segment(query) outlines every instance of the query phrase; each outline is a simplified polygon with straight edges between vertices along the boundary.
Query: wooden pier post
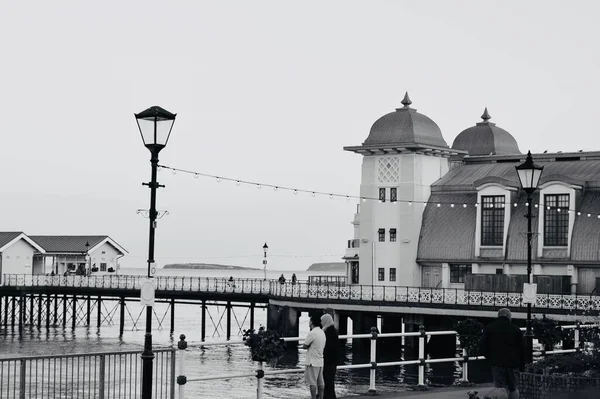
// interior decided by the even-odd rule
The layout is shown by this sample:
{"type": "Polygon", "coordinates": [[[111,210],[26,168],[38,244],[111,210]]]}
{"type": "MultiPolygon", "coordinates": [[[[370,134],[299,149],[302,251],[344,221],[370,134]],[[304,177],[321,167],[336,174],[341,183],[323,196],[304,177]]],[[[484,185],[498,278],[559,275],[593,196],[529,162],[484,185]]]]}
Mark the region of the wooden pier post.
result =
{"type": "Polygon", "coordinates": [[[73,295],[72,304],[72,330],[75,330],[76,326],[77,316],[77,309],[76,304],[77,302],[76,295],[73,295]]]}
{"type": "Polygon", "coordinates": [[[175,325],[175,302],[174,298],[171,298],[170,305],[171,305],[170,324],[170,331],[171,335],[174,331],[175,325]]]}
{"type": "Polygon", "coordinates": [[[62,322],[63,327],[66,327],[67,317],[67,309],[68,299],[66,294],[64,295],[63,296],[63,324],[62,322]]]}
{"type": "Polygon", "coordinates": [[[16,299],[13,295],[12,300],[12,307],[11,322],[11,326],[14,330],[15,325],[16,311],[16,299]]]}
{"type": "Polygon", "coordinates": [[[55,294],[54,297],[54,325],[57,325],[58,317],[58,294],[55,294]]]}
{"type": "Polygon", "coordinates": [[[254,328],[254,321],[255,303],[253,302],[251,302],[250,307],[250,329],[253,330],[254,328]]]}
{"type": "Polygon", "coordinates": [[[231,302],[229,301],[227,301],[226,310],[227,314],[226,339],[229,340],[230,340],[231,334],[231,302]]]}
{"type": "Polygon", "coordinates": [[[49,293],[46,297],[46,329],[48,330],[50,326],[51,310],[51,298],[52,298],[50,294],[49,293]]]}
{"type": "Polygon", "coordinates": [[[86,325],[89,327],[91,323],[91,298],[89,294],[87,297],[87,306],[86,321],[86,325]]]}
{"type": "Polygon", "coordinates": [[[120,300],[120,317],[119,332],[119,336],[122,336],[123,334],[124,329],[125,313],[125,301],[124,297],[121,297],[120,300]]]}
{"type": "Polygon", "coordinates": [[[30,301],[29,302],[29,313],[28,318],[25,319],[28,320],[31,327],[33,327],[34,321],[34,308],[35,296],[36,295],[33,294],[29,295],[29,297],[30,301]]]}
{"type": "Polygon", "coordinates": [[[201,341],[205,342],[206,332],[206,301],[202,299],[202,303],[201,308],[202,308],[201,315],[201,341]]]}
{"type": "Polygon", "coordinates": [[[43,304],[43,298],[42,294],[39,294],[38,299],[38,313],[37,318],[38,330],[41,329],[42,320],[43,304]]]}
{"type": "Polygon", "coordinates": [[[24,298],[21,294],[21,296],[19,296],[19,323],[18,330],[19,328],[19,333],[22,333],[23,326],[24,312],[25,311],[24,308],[25,308],[24,303],[24,298]]]}
{"type": "Polygon", "coordinates": [[[4,298],[4,314],[5,312],[4,321],[4,326],[6,329],[6,327],[8,323],[9,302],[9,297],[7,296],[5,297],[4,298]]]}
{"type": "Polygon", "coordinates": [[[102,301],[101,296],[98,296],[97,301],[97,328],[100,328],[101,324],[102,313],[101,310],[101,305],[102,301]]]}

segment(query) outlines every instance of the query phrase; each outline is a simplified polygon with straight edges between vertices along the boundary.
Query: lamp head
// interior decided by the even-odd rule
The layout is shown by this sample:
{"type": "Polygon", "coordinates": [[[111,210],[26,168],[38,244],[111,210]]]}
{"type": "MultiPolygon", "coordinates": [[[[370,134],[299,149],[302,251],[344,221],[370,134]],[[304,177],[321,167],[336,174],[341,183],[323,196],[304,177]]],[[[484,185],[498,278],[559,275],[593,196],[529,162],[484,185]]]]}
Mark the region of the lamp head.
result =
{"type": "Polygon", "coordinates": [[[134,115],[144,144],[149,150],[155,149],[159,151],[167,145],[176,116],[176,115],[158,106],[154,106],[134,115]]]}
{"type": "Polygon", "coordinates": [[[534,163],[530,151],[529,151],[526,158],[525,162],[515,167],[521,185],[524,190],[529,194],[533,193],[537,189],[543,169],[544,167],[534,163]]]}

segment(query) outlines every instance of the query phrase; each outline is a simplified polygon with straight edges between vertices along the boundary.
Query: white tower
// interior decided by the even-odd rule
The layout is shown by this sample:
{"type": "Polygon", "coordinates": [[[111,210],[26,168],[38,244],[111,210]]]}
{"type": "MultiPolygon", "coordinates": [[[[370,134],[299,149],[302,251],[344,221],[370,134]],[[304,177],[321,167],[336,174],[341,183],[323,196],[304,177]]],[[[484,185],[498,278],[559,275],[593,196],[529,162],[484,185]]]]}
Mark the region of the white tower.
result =
{"type": "Polygon", "coordinates": [[[351,242],[359,245],[358,258],[348,253],[356,250],[349,248],[346,258],[348,269],[348,281],[355,284],[374,285],[421,286],[421,271],[416,259],[423,212],[430,195],[431,185],[449,171],[448,157],[457,153],[448,147],[438,126],[429,118],[410,107],[411,101],[407,92],[402,102],[404,106],[378,119],[371,128],[369,135],[361,146],[345,147],[343,149],[363,155],[360,197],[377,198],[381,200],[361,200],[354,222],[356,237],[351,242]]]}

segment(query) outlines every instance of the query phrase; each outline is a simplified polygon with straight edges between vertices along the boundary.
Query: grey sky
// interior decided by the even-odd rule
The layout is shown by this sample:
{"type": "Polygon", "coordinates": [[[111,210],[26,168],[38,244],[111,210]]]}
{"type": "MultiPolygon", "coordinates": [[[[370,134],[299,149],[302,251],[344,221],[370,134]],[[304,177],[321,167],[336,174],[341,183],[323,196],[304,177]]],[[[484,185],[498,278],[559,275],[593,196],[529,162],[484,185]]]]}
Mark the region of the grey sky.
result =
{"type": "MultiPolygon", "coordinates": [[[[99,2],[61,1],[3,2],[0,18],[2,57],[0,64],[0,108],[3,115],[2,132],[0,230],[42,234],[107,234],[130,251],[122,266],[144,266],[147,255],[148,220],[136,215],[136,208],[148,208],[149,190],[140,183],[150,178],[149,153],[143,146],[132,114],[157,104],[178,115],[169,144],[160,157],[164,165],[230,177],[322,191],[359,194],[361,156],[342,151],[342,146],[362,144],[374,120],[398,107],[407,89],[415,108],[436,121],[449,145],[459,132],[477,122],[486,105],[495,123],[513,134],[523,152],[600,150],[598,101],[600,60],[599,3],[595,1],[545,1],[277,1],[99,2]]],[[[163,171],[158,178],[166,187],[158,192],[158,208],[171,212],[158,223],[156,255],[159,266],[176,261],[206,261],[259,267],[265,240],[271,248],[270,268],[301,269],[316,261],[338,261],[350,237],[355,201],[278,192],[163,171]]]]}

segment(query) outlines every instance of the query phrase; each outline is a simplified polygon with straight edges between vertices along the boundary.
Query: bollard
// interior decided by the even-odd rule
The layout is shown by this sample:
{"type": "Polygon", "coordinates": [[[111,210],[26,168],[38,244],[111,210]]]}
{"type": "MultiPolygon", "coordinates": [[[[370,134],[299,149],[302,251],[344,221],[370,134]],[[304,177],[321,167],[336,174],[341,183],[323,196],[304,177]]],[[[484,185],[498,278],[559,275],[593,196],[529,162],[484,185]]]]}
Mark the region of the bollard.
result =
{"type": "Polygon", "coordinates": [[[576,351],[578,352],[581,350],[580,345],[580,322],[577,322],[576,325],[574,333],[574,346],[576,351]]]}
{"type": "Polygon", "coordinates": [[[463,368],[462,373],[463,371],[462,379],[462,383],[464,384],[468,384],[468,366],[469,368],[468,362],[469,356],[468,358],[467,350],[463,348],[462,353],[463,351],[463,368]]]}
{"type": "Polygon", "coordinates": [[[370,331],[371,335],[370,356],[371,367],[370,372],[370,384],[368,392],[369,395],[376,395],[375,379],[376,373],[377,364],[376,359],[376,345],[378,336],[378,332],[377,327],[373,326],[370,331]]]}
{"type": "Polygon", "coordinates": [[[419,329],[420,336],[419,337],[419,358],[418,381],[418,388],[422,390],[426,390],[425,381],[425,345],[426,335],[424,326],[420,324],[419,329]]]}
{"type": "Polygon", "coordinates": [[[180,341],[178,342],[179,362],[179,374],[177,377],[177,383],[179,386],[179,394],[178,399],[184,399],[185,397],[184,388],[187,381],[187,377],[185,375],[185,368],[184,357],[185,351],[187,347],[187,343],[185,340],[186,336],[182,333],[180,336],[180,341]]]}
{"type": "Polygon", "coordinates": [[[257,399],[262,399],[263,384],[264,372],[263,367],[263,363],[261,360],[258,364],[258,367],[256,371],[257,385],[257,399]]]}

